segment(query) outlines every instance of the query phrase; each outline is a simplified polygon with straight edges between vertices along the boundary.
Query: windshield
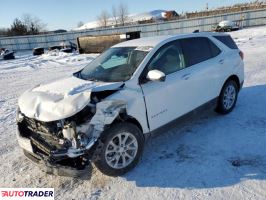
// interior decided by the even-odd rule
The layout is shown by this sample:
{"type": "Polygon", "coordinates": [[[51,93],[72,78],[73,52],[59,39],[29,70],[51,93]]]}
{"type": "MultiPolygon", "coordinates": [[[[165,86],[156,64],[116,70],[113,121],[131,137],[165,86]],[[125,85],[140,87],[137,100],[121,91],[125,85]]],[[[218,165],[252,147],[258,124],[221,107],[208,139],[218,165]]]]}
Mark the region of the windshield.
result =
{"type": "Polygon", "coordinates": [[[148,53],[150,48],[138,47],[140,48],[134,47],[117,47],[115,48],[111,48],[106,51],[86,66],[80,73],[80,78],[87,80],[99,81],[108,82],[118,82],[125,81],[131,78],[131,77],[139,65],[148,53]]]}

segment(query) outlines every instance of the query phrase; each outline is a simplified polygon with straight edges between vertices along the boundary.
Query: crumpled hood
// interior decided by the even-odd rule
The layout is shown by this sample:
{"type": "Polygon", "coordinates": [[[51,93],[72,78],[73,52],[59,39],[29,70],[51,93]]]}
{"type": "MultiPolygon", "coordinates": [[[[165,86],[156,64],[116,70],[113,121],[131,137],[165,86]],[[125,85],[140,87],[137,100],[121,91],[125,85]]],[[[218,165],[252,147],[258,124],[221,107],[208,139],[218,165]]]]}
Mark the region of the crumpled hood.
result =
{"type": "Polygon", "coordinates": [[[117,89],[123,85],[123,82],[108,83],[100,82],[95,82],[83,80],[78,78],[74,76],[70,76],[48,84],[38,86],[23,93],[18,100],[18,104],[21,112],[28,117],[37,119],[38,120],[46,122],[58,120],[66,118],[72,116],[77,113],[81,110],[90,102],[90,98],[91,92],[96,91],[113,90],[117,89]]]}

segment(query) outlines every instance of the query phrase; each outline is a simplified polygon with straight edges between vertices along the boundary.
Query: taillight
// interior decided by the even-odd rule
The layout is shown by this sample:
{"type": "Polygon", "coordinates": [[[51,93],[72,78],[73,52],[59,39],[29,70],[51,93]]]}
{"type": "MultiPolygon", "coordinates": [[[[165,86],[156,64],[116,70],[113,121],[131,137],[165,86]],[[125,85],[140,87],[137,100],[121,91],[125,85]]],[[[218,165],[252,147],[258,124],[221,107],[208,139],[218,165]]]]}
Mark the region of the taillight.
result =
{"type": "Polygon", "coordinates": [[[239,54],[242,60],[244,60],[244,54],[241,50],[239,53],[239,54]]]}

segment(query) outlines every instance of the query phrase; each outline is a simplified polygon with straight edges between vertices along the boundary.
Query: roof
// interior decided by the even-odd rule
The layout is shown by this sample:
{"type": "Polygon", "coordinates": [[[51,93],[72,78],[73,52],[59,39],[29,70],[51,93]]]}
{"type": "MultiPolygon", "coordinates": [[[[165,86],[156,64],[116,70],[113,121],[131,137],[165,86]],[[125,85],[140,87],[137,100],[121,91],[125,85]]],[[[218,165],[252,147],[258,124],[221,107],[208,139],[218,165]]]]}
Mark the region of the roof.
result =
{"type": "Polygon", "coordinates": [[[167,39],[173,37],[168,35],[169,36],[160,36],[148,37],[138,38],[140,39],[129,40],[118,44],[113,47],[115,47],[136,46],[149,46],[153,47],[160,43],[161,42],[167,39]]]}
{"type": "Polygon", "coordinates": [[[166,40],[171,40],[188,37],[203,36],[207,36],[224,35],[228,35],[224,33],[208,32],[200,32],[198,33],[181,34],[173,35],[156,36],[150,37],[145,37],[137,39],[131,40],[126,41],[115,45],[112,47],[132,47],[143,46],[147,46],[154,47],[160,43],[166,40]]]}

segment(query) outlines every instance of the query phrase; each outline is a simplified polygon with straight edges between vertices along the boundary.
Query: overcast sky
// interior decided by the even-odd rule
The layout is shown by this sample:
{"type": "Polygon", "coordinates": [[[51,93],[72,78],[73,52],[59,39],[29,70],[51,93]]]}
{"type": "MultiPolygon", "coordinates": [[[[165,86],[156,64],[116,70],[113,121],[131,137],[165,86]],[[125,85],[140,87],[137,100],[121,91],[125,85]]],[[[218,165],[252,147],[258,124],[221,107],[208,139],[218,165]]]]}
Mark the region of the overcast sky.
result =
{"type": "MultiPolygon", "coordinates": [[[[30,14],[36,16],[42,20],[42,22],[46,23],[49,30],[61,29],[65,29],[69,30],[76,27],[79,21],[85,22],[95,21],[98,14],[103,10],[111,11],[112,5],[118,5],[122,0],[0,0],[0,28],[8,28],[15,18],[20,17],[24,14],[30,14]]],[[[182,0],[123,0],[124,3],[127,4],[128,8],[130,14],[139,13],[158,9],[169,10],[175,10],[179,13],[187,11],[192,11],[205,9],[208,1],[209,8],[213,8],[219,6],[230,5],[242,2],[248,2],[245,0],[187,0],[186,1],[182,0]]]]}

